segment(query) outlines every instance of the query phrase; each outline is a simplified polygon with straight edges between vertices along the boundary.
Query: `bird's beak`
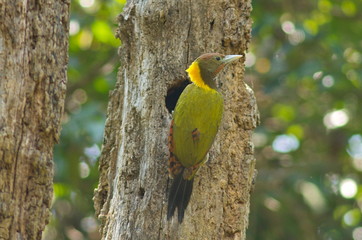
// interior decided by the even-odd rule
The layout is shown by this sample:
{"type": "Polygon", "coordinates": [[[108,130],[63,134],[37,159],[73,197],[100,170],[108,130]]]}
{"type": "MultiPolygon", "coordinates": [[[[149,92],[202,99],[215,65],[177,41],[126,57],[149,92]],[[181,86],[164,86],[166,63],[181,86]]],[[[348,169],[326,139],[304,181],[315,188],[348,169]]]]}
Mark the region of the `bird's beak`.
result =
{"type": "Polygon", "coordinates": [[[222,61],[224,64],[228,64],[234,61],[239,59],[240,58],[244,56],[242,55],[226,55],[222,61]]]}

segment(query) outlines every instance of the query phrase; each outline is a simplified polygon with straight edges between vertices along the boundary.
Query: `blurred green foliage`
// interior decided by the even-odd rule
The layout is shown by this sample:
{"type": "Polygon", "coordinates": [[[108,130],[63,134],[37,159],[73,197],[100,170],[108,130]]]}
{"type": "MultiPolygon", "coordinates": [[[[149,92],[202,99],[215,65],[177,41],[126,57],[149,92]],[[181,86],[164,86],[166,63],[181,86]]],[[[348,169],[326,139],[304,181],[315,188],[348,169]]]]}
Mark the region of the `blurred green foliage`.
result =
{"type": "Polygon", "coordinates": [[[261,116],[261,125],[254,135],[258,174],[255,189],[252,195],[250,222],[247,239],[285,240],[326,239],[362,239],[361,215],[362,201],[361,175],[362,167],[362,61],[362,1],[342,0],[338,1],[324,0],[295,1],[290,0],[254,0],[253,5],[253,39],[248,57],[246,82],[254,87],[261,116]]]}
{"type": "MultiPolygon", "coordinates": [[[[252,198],[250,221],[247,239],[263,240],[362,239],[361,215],[362,201],[361,175],[362,167],[362,120],[362,70],[361,66],[362,60],[362,1],[342,0],[309,0],[303,1],[283,0],[254,0],[252,16],[254,20],[252,43],[247,58],[245,80],[255,91],[261,116],[261,123],[254,135],[258,174],[252,198]]],[[[125,0],[75,0],[71,5],[69,79],[63,128],[60,143],[55,150],[55,166],[53,213],[52,220],[44,235],[44,239],[99,239],[98,224],[94,216],[92,197],[98,180],[97,159],[100,153],[109,90],[115,85],[117,63],[117,51],[120,41],[114,38],[116,18],[125,4],[125,0]]]]}

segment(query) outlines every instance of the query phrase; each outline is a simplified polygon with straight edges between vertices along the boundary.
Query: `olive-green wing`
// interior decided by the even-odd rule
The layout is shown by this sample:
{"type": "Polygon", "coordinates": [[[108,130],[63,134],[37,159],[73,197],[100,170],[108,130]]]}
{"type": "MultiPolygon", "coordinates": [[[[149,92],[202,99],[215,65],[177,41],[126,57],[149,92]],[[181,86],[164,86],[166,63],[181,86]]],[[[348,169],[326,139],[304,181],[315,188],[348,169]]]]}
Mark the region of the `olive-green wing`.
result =
{"type": "Polygon", "coordinates": [[[211,146],[213,142],[219,127],[221,121],[223,109],[223,98],[216,90],[205,90],[198,87],[193,84],[190,84],[181,95],[176,106],[174,113],[173,131],[174,153],[180,163],[185,167],[189,167],[202,162],[211,146]]]}

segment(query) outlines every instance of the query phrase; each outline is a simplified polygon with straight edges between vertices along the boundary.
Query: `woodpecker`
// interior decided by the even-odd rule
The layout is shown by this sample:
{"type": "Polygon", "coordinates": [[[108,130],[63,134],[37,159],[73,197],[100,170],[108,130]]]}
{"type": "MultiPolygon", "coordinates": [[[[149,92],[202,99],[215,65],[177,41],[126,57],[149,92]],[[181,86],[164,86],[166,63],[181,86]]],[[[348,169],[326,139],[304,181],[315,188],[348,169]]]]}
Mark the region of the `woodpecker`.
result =
{"type": "Polygon", "coordinates": [[[221,122],[223,111],[223,98],[221,94],[218,90],[214,79],[219,72],[228,64],[242,57],[242,55],[224,55],[217,53],[207,53],[198,57],[189,67],[186,71],[192,83],[186,87],[178,99],[173,115],[173,119],[171,123],[168,142],[170,155],[168,165],[169,176],[174,179],[169,192],[167,218],[170,221],[177,207],[179,224],[183,221],[185,211],[189,202],[191,196],[193,185],[193,180],[196,173],[206,160],[206,155],[212,145],[221,122]]]}

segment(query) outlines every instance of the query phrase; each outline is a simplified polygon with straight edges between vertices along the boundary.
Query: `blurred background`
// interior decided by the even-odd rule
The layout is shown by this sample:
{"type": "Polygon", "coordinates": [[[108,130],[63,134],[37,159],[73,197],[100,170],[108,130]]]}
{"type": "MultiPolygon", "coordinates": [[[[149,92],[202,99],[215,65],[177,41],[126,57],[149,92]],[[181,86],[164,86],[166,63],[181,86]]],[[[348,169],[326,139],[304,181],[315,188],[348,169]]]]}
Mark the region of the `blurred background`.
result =
{"type": "MultiPolygon", "coordinates": [[[[253,0],[253,39],[247,56],[245,81],[255,90],[261,117],[261,125],[255,130],[254,139],[258,173],[255,189],[252,194],[250,221],[247,238],[253,240],[310,240],[317,239],[336,240],[345,239],[362,240],[362,173],[362,0],[306,0],[302,1],[286,0],[253,0]]],[[[114,87],[118,66],[117,47],[122,43],[114,37],[117,16],[122,10],[126,0],[74,0],[71,6],[70,39],[70,55],[68,72],[69,82],[60,144],[56,146],[54,155],[55,163],[54,196],[51,222],[46,229],[43,238],[47,240],[58,239],[99,239],[98,223],[94,215],[92,198],[98,179],[97,161],[100,154],[109,92],[114,87]]]]}

